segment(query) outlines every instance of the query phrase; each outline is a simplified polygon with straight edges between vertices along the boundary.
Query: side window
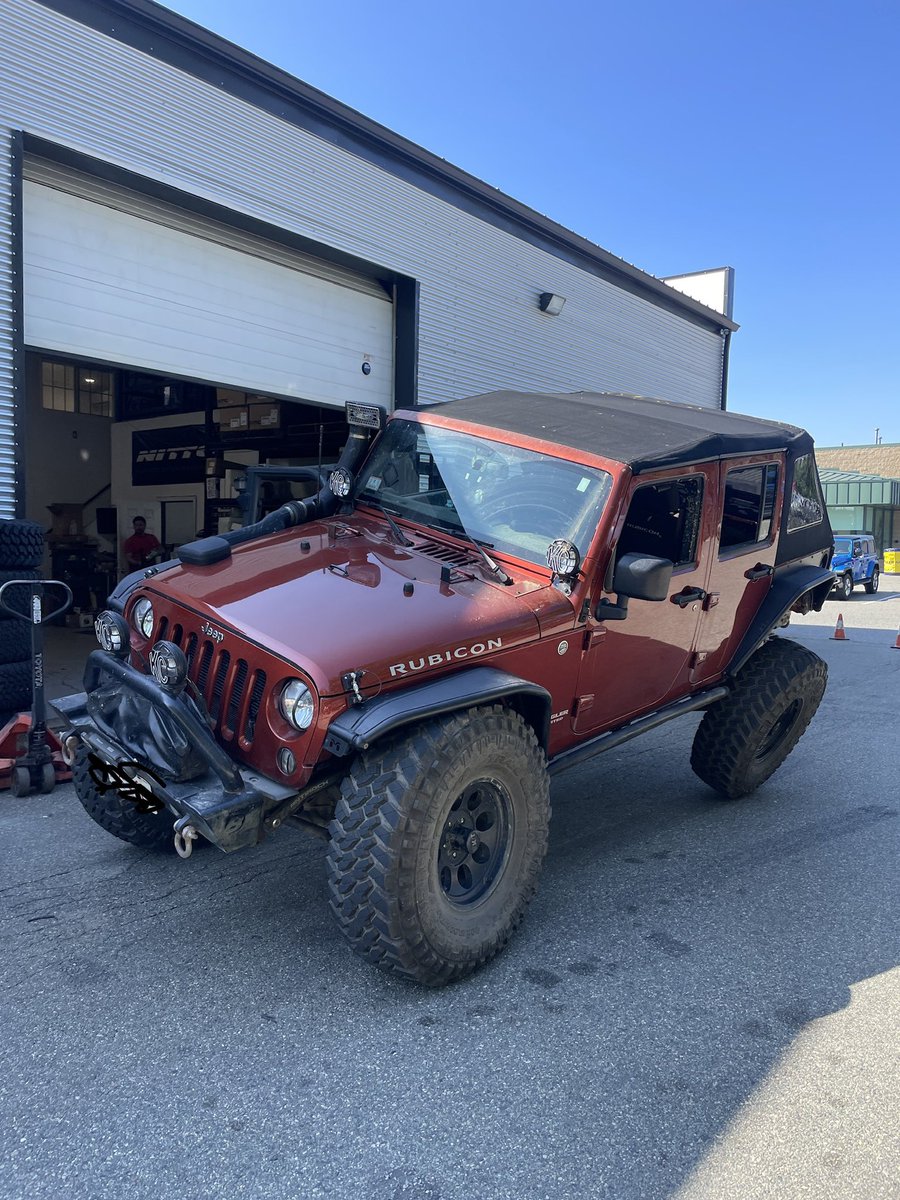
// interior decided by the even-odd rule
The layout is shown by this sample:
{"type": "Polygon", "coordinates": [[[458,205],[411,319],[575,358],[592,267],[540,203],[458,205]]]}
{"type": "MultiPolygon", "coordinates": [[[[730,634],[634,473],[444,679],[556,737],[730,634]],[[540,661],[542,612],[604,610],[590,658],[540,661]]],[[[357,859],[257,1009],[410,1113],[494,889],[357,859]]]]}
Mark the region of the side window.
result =
{"type": "Polygon", "coordinates": [[[617,547],[617,561],[626,553],[643,553],[669,559],[678,567],[694,563],[696,559],[703,504],[703,475],[692,475],[687,477],[638,487],[632,496],[625,522],[617,547]]]}
{"type": "Polygon", "coordinates": [[[736,468],[727,472],[725,484],[719,553],[743,546],[754,546],[769,539],[777,494],[778,468],[775,463],[757,466],[736,468]]]}
{"type": "Polygon", "coordinates": [[[787,527],[788,531],[819,523],[823,519],[825,510],[813,455],[807,454],[796,459],[793,466],[793,476],[787,527]]]}
{"type": "Polygon", "coordinates": [[[863,552],[861,543],[854,540],[852,552],[854,557],[859,557],[863,552]]]}

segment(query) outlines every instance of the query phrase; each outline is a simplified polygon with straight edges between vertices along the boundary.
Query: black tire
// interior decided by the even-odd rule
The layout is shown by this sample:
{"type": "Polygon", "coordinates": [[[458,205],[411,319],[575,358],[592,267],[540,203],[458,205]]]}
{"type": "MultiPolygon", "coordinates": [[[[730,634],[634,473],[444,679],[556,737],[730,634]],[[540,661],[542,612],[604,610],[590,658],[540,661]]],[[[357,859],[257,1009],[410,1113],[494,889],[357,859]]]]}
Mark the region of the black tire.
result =
{"type": "Polygon", "coordinates": [[[550,810],[546,759],[532,730],[519,716],[499,706],[472,709],[428,721],[360,756],[342,785],[342,796],[329,829],[327,865],[331,909],[351,947],[370,963],[409,979],[435,987],[464,977],[497,955],[519,924],[534,892],[547,845],[550,810]]]}
{"type": "Polygon", "coordinates": [[[23,661],[0,664],[0,709],[20,711],[31,708],[32,700],[32,664],[30,659],[23,661]]]}
{"type": "MultiPolygon", "coordinates": [[[[27,614],[30,609],[29,590],[25,587],[9,588],[4,594],[4,602],[19,611],[27,614]]],[[[0,570],[0,586],[7,582],[14,580],[36,580],[41,578],[40,572],[25,568],[16,570],[0,570]]],[[[26,623],[0,610],[0,620],[10,622],[15,621],[27,629],[26,623]]]]}
{"type": "Polygon", "coordinates": [[[738,673],[729,696],[707,710],[694,738],[691,757],[691,767],[701,779],[727,799],[736,799],[750,794],[770,777],[796,745],[818,708],[827,683],[827,665],[821,658],[796,643],[776,636],[764,644],[738,673]]]}
{"type": "Polygon", "coordinates": [[[846,574],[840,577],[838,588],[839,594],[841,599],[847,600],[851,597],[854,587],[854,583],[851,575],[846,574]]]}
{"type": "Polygon", "coordinates": [[[44,553],[44,528],[34,522],[23,520],[0,520],[0,568],[34,568],[41,564],[44,553]]]}
{"type": "Polygon", "coordinates": [[[89,816],[108,833],[137,847],[169,851],[174,850],[173,817],[164,809],[158,813],[142,812],[131,800],[121,798],[114,790],[106,790],[101,794],[90,774],[90,766],[85,748],[82,744],[77,750],[72,769],[76,794],[89,816]]]}
{"type": "Polygon", "coordinates": [[[31,626],[23,621],[13,619],[0,623],[0,665],[28,660],[31,658],[31,626]]]}
{"type": "Polygon", "coordinates": [[[869,594],[875,594],[878,590],[880,574],[879,568],[876,566],[873,571],[871,579],[865,581],[865,591],[869,594]]]}
{"type": "Polygon", "coordinates": [[[15,766],[12,770],[10,780],[10,790],[13,796],[18,797],[30,794],[31,790],[31,784],[30,773],[27,767],[15,766]]]}

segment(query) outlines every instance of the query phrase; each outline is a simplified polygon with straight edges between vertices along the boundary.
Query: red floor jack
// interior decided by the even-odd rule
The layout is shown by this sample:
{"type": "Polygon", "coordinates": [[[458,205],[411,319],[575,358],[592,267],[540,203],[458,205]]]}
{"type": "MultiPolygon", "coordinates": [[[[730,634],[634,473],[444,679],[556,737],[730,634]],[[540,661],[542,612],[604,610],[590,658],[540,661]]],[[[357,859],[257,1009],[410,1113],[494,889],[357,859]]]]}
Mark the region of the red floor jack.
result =
{"type": "Polygon", "coordinates": [[[0,789],[9,787],[14,796],[28,795],[32,791],[51,792],[57,783],[71,779],[71,771],[63,760],[59,739],[46,726],[46,708],[44,694],[44,650],[43,625],[67,610],[72,602],[72,593],[67,584],[56,580],[11,580],[0,586],[0,609],[10,616],[29,622],[31,630],[32,685],[32,709],[14,715],[0,732],[0,789]],[[19,586],[30,588],[29,612],[23,612],[11,606],[3,595],[8,589],[19,586]],[[62,589],[66,597],[62,605],[47,614],[44,610],[44,592],[52,588],[62,589]]]}

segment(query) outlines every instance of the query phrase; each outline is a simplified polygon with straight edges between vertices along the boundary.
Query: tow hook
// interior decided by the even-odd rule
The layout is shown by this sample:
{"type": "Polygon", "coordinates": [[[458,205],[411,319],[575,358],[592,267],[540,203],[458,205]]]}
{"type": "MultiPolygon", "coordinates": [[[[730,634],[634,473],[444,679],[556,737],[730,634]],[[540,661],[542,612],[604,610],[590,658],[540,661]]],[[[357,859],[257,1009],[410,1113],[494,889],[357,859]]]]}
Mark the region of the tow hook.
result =
{"type": "Polygon", "coordinates": [[[176,852],[182,859],[187,859],[191,856],[193,849],[193,843],[198,837],[198,831],[190,825],[188,817],[182,817],[174,824],[174,844],[176,852]]]}
{"type": "Polygon", "coordinates": [[[61,755],[66,765],[71,767],[74,763],[80,739],[74,733],[62,739],[60,749],[61,755]]]}

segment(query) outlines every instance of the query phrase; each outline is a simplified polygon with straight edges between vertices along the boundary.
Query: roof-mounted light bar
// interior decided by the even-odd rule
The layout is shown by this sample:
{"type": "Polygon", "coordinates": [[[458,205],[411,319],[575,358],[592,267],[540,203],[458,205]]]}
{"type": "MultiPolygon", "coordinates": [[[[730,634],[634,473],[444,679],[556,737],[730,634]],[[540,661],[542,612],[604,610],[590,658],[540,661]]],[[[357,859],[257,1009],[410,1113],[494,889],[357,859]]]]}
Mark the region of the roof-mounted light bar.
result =
{"type": "Polygon", "coordinates": [[[383,406],[374,404],[366,404],[355,402],[347,402],[345,406],[347,423],[351,426],[355,426],[377,431],[383,430],[386,422],[386,410],[383,406]]]}

